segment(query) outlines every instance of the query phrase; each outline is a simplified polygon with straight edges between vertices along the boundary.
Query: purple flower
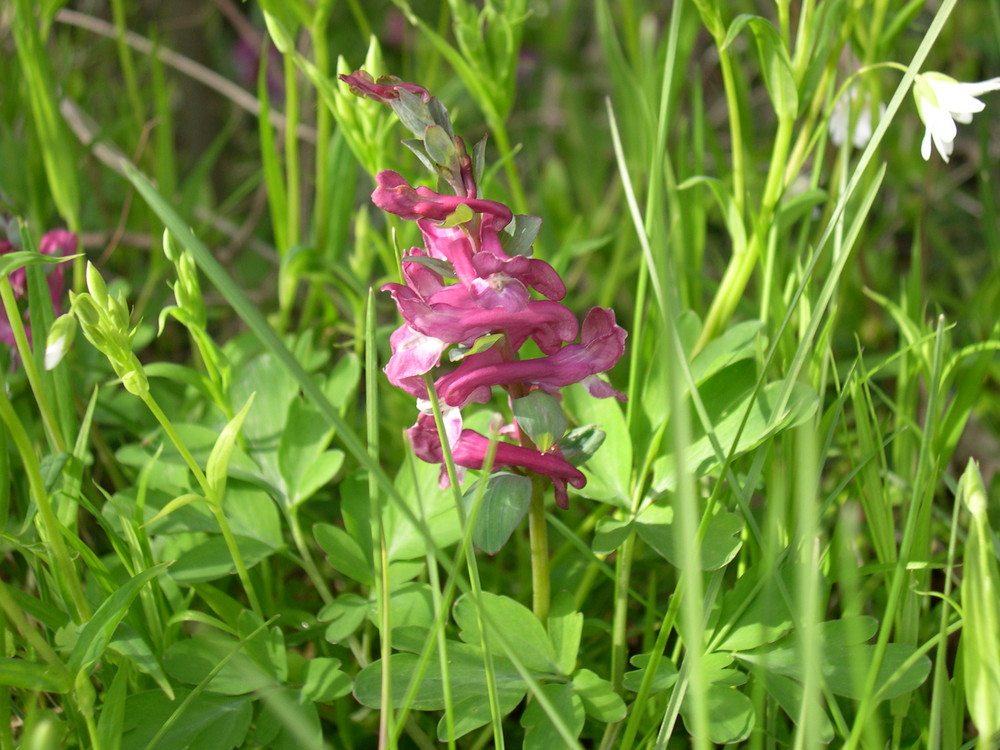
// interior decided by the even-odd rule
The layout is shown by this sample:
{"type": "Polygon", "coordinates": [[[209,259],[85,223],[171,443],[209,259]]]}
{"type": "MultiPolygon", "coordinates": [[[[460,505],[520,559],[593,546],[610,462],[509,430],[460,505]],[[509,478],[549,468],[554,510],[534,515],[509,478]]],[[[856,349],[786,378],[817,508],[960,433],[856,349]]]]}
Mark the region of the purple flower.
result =
{"type": "Polygon", "coordinates": [[[460,407],[482,394],[483,388],[521,384],[539,387],[550,393],[555,393],[563,387],[578,382],[583,382],[593,395],[600,397],[614,396],[620,400],[626,398],[593,376],[611,368],[623,354],[626,332],[616,324],[613,311],[595,306],[588,314],[583,324],[579,343],[566,345],[550,356],[535,359],[487,362],[481,361],[469,362],[474,358],[469,357],[452,373],[441,378],[435,385],[444,402],[451,406],[460,407]]]}
{"type": "Polygon", "coordinates": [[[439,222],[446,220],[461,206],[466,206],[475,213],[492,215],[500,220],[495,227],[500,230],[509,223],[512,217],[512,211],[503,204],[489,200],[465,197],[444,195],[424,187],[413,188],[402,176],[392,170],[385,170],[376,175],[377,188],[372,195],[372,200],[379,208],[408,220],[428,219],[439,222]]]}
{"type": "MultiPolygon", "coordinates": [[[[389,104],[422,144],[413,147],[423,162],[457,193],[449,196],[424,187],[415,187],[394,170],[377,173],[372,200],[377,207],[418,224],[425,248],[413,248],[402,259],[402,283],[387,283],[381,288],[391,294],[405,323],[390,336],[392,355],[384,370],[390,382],[420,400],[435,396],[444,408],[446,436],[457,466],[481,470],[490,441],[484,435],[462,428],[460,408],[472,403],[490,403],[498,386],[513,400],[539,389],[556,395],[561,388],[580,381],[593,396],[625,398],[597,375],[610,370],[623,354],[626,335],[610,309],[592,308],[581,327],[574,313],[562,303],[567,288],[553,267],[543,260],[508,253],[501,238],[505,228],[522,248],[537,229],[537,220],[515,223],[512,211],[503,203],[479,198],[471,160],[460,138],[454,138],[446,110],[421,87],[391,79],[375,80],[359,70],[351,76],[340,76],[356,93],[389,104]],[[530,338],[544,356],[520,360],[520,350],[530,338]],[[444,352],[455,345],[461,364],[441,366],[444,352]],[[403,92],[420,96],[422,104],[403,92]],[[450,141],[440,137],[443,129],[450,141]]],[[[544,475],[552,481],[559,506],[567,507],[567,486],[584,487],[584,475],[563,458],[557,441],[549,450],[537,451],[529,436],[515,422],[500,433],[522,443],[499,442],[494,465],[544,475]]],[[[425,404],[416,424],[407,432],[416,456],[428,462],[443,463],[441,439],[425,404]]]]}
{"type": "MultiPolygon", "coordinates": [[[[547,453],[500,441],[497,445],[496,453],[493,464],[494,468],[508,467],[521,468],[549,477],[553,483],[557,504],[563,508],[568,508],[567,483],[578,489],[586,485],[586,477],[558,454],[558,447],[547,453]]],[[[443,463],[442,443],[431,415],[422,414],[415,425],[409,429],[407,433],[416,456],[430,463],[443,463]]],[[[450,446],[455,464],[466,468],[482,469],[490,441],[480,433],[464,428],[450,446]]]]}
{"type": "Polygon", "coordinates": [[[340,80],[348,84],[352,93],[388,104],[399,98],[398,90],[402,89],[421,97],[425,103],[429,101],[431,97],[426,89],[418,85],[404,82],[394,76],[380,76],[376,81],[368,72],[361,70],[357,70],[352,74],[339,76],[340,80]]]}

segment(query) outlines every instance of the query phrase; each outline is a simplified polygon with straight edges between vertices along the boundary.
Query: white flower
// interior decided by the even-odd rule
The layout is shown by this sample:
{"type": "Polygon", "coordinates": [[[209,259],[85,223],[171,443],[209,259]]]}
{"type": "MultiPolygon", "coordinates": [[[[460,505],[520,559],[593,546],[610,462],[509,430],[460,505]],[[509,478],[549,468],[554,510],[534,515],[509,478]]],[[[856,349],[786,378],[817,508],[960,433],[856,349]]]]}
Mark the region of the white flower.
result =
{"type": "Polygon", "coordinates": [[[972,115],[983,110],[986,105],[976,97],[987,92],[1000,89],[1000,77],[976,83],[964,83],[939,73],[918,74],[913,91],[919,114],[926,127],[920,153],[926,161],[930,159],[932,142],[945,162],[949,162],[957,132],[956,122],[967,124],[971,122],[972,115]]]}
{"type": "MultiPolygon", "coordinates": [[[[832,143],[838,147],[846,141],[850,122],[851,111],[859,97],[858,87],[851,85],[847,95],[839,97],[835,102],[829,121],[829,133],[832,143]]],[[[866,93],[860,109],[857,114],[856,122],[851,141],[855,148],[863,148],[871,137],[873,131],[872,124],[870,96],[866,93]]],[[[880,103],[879,108],[880,115],[884,113],[886,108],[884,103],[880,103]]]]}

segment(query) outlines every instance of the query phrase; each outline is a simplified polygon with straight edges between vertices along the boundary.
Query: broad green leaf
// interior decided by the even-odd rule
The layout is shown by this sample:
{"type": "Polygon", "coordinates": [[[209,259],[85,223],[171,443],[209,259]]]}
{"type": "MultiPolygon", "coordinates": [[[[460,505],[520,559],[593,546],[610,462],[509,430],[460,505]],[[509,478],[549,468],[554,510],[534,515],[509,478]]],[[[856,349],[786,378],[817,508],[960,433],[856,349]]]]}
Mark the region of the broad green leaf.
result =
{"type": "Polygon", "coordinates": [[[260,615],[250,610],[243,610],[238,617],[237,634],[243,645],[242,652],[281,682],[286,681],[288,676],[288,653],[281,629],[276,624],[266,629],[260,615]]]}
{"type": "MultiPolygon", "coordinates": [[[[753,378],[738,364],[727,368],[709,380],[700,392],[723,452],[728,456],[735,442],[734,458],[761,444],[777,433],[802,423],[813,415],[819,403],[816,393],[803,383],[794,383],[786,407],[779,411],[775,408],[784,383],[779,381],[768,384],[754,398],[752,392],[753,378]],[[741,432],[740,426],[748,409],[750,414],[741,432]]],[[[692,442],[684,453],[688,470],[701,477],[718,466],[716,454],[708,435],[696,424],[692,442]]],[[[654,491],[660,493],[673,490],[676,485],[676,460],[671,452],[654,462],[654,491]]]]}
{"type": "MultiPolygon", "coordinates": [[[[705,535],[700,548],[702,570],[716,570],[728,564],[735,556],[743,544],[739,536],[743,526],[742,520],[738,515],[722,511],[715,514],[709,519],[705,535]]],[[[639,515],[636,524],[636,532],[654,551],[673,565],[679,567],[683,561],[680,552],[675,546],[674,511],[672,507],[655,504],[650,506],[639,515]]]]}
{"type": "Polygon", "coordinates": [[[632,446],[621,409],[617,401],[611,398],[599,399],[593,397],[579,384],[563,389],[564,405],[580,424],[593,424],[605,432],[606,440],[592,460],[580,468],[588,479],[587,485],[577,492],[587,497],[625,508],[630,506],[630,486],[632,467],[632,446]]]}
{"type": "MultiPolygon", "coordinates": [[[[453,696],[487,696],[487,687],[481,650],[473,646],[448,640],[447,647],[449,685],[453,696]]],[[[514,709],[524,697],[527,688],[510,661],[494,653],[494,665],[501,710],[505,715],[514,709]]],[[[418,684],[418,691],[412,707],[417,710],[442,710],[445,706],[439,655],[436,650],[431,655],[426,671],[418,684]]],[[[376,660],[360,671],[355,680],[354,695],[361,704],[373,708],[381,708],[381,660],[376,660]]],[[[415,675],[419,657],[410,653],[393,653],[391,662],[393,707],[399,707],[411,680],[415,675]]],[[[487,712],[484,723],[490,721],[487,712]]]]}
{"type": "Polygon", "coordinates": [[[713,648],[719,651],[739,651],[752,649],[776,641],[791,630],[793,622],[783,599],[774,587],[757,586],[758,577],[747,572],[736,582],[731,591],[725,594],[717,623],[717,632],[724,632],[722,639],[713,648]],[[752,601],[746,601],[752,596],[752,601]]]}
{"type": "MultiPolygon", "coordinates": [[[[503,653],[499,639],[503,639],[514,651],[519,661],[529,670],[550,673],[556,671],[556,657],[551,643],[542,625],[536,616],[523,605],[508,597],[482,592],[480,602],[483,609],[483,618],[488,630],[488,640],[494,653],[503,653]]],[[[460,629],[460,637],[467,643],[477,645],[483,643],[474,599],[467,594],[459,598],[454,607],[453,616],[460,629]]]]}
{"type": "Polygon", "coordinates": [[[253,711],[250,696],[225,696],[203,693],[195,701],[185,702],[189,691],[180,691],[173,702],[158,690],[135,693],[127,697],[125,705],[124,733],[120,750],[144,750],[165,725],[166,729],[154,746],[159,750],[215,750],[242,746],[251,722],[253,711]]]}
{"type": "MultiPolygon", "coordinates": [[[[755,724],[755,714],[753,705],[749,698],[732,688],[714,684],[709,686],[706,692],[709,717],[709,733],[711,741],[717,744],[728,744],[742,741],[748,737],[755,724]]],[[[686,725],[689,729],[694,725],[689,715],[691,708],[691,701],[685,696],[681,710],[686,725]]]]}
{"type": "MultiPolygon", "coordinates": [[[[524,750],[551,750],[558,747],[567,747],[566,739],[555,726],[553,721],[539,701],[532,700],[521,716],[520,723],[525,729],[524,750]]],[[[574,738],[578,737],[585,723],[585,703],[572,684],[545,684],[540,689],[565,727],[570,730],[574,738]]]]}
{"type": "Polygon", "coordinates": [[[615,691],[610,682],[601,678],[590,670],[583,668],[574,675],[572,683],[574,693],[580,697],[587,715],[604,724],[618,722],[626,716],[626,706],[623,700],[615,691]]]}
{"type": "Polygon", "coordinates": [[[68,661],[69,668],[74,672],[87,671],[101,656],[111,640],[118,625],[127,613],[129,607],[143,586],[168,568],[169,563],[160,563],[134,576],[105,600],[82,629],[68,661]]]}
{"type": "Polygon", "coordinates": [[[268,694],[270,699],[266,702],[255,723],[254,746],[265,747],[269,750],[322,750],[325,746],[323,740],[323,727],[315,704],[299,692],[286,687],[268,694]]]}
{"type": "Polygon", "coordinates": [[[554,597],[547,622],[548,633],[556,656],[556,661],[559,672],[566,675],[571,674],[575,668],[581,640],[584,618],[583,613],[574,610],[572,596],[567,592],[561,592],[554,597]]]}
{"type": "MultiPolygon", "coordinates": [[[[860,701],[864,688],[864,671],[874,658],[875,646],[865,643],[873,634],[873,627],[878,625],[871,617],[853,617],[821,623],[817,626],[816,641],[821,643],[822,675],[828,689],[837,695],[860,701]]],[[[904,644],[888,644],[877,676],[876,691],[881,700],[891,699],[912,691],[923,683],[930,671],[930,660],[925,656],[916,659],[908,668],[897,674],[916,651],[915,647],[904,644]]],[[[760,668],[800,681],[802,660],[796,640],[796,635],[793,631],[775,645],[735,654],[740,660],[760,668]]]]}
{"type": "Polygon", "coordinates": [[[490,555],[499,551],[506,543],[527,512],[532,494],[532,480],[526,476],[505,472],[498,472],[486,477],[486,490],[480,490],[479,482],[471,484],[463,495],[463,503],[466,507],[466,512],[471,513],[472,507],[481,491],[483,495],[473,527],[473,541],[476,547],[490,555]]]}
{"type": "MultiPolygon", "coordinates": [[[[441,548],[448,547],[461,537],[461,528],[453,495],[451,489],[443,490],[439,487],[440,466],[417,460],[409,452],[395,480],[398,495],[418,519],[424,517],[434,542],[441,548]]],[[[392,501],[387,501],[383,513],[383,520],[390,560],[408,560],[425,557],[428,543],[418,529],[392,501]]]]}
{"type": "Polygon", "coordinates": [[[636,525],[633,521],[604,518],[598,522],[592,544],[592,550],[595,554],[604,555],[611,553],[623,544],[636,525]]]}
{"type": "Polygon", "coordinates": [[[316,618],[321,622],[329,622],[325,632],[325,639],[331,643],[340,643],[356,631],[365,620],[368,612],[369,601],[356,594],[348,593],[341,595],[333,602],[322,609],[316,618]]]}
{"type": "Polygon", "coordinates": [[[325,422],[317,409],[301,398],[291,402],[285,428],[281,435],[278,450],[278,466],[285,488],[289,507],[294,507],[305,500],[320,487],[332,478],[343,462],[344,455],[340,451],[325,452],[333,436],[333,430],[325,422]]]}
{"type": "Polygon", "coordinates": [[[539,451],[546,452],[562,438],[567,428],[567,422],[561,404],[551,395],[540,390],[536,390],[523,397],[512,400],[512,410],[518,425],[531,439],[539,451]]]}
{"type": "Polygon", "coordinates": [[[108,650],[129,660],[140,671],[152,677],[168,697],[174,697],[173,689],[157,655],[153,653],[149,644],[124,621],[119,626],[116,632],[116,636],[108,645],[108,650]]]}
{"type": "Polygon", "coordinates": [[[164,655],[165,670],[176,680],[191,685],[200,684],[225,660],[223,668],[208,681],[207,691],[227,695],[242,695],[276,686],[281,681],[273,668],[254,659],[243,650],[247,646],[235,638],[216,632],[204,630],[187,639],[173,644],[164,655]]]}
{"type": "MultiPolygon", "coordinates": [[[[803,692],[800,684],[789,678],[767,670],[754,668],[754,676],[763,683],[767,691],[778,703],[792,721],[797,723],[802,711],[802,702],[803,692]]],[[[818,702],[811,707],[810,713],[813,721],[818,725],[819,737],[823,743],[830,743],[834,737],[834,729],[826,712],[818,702]]]]}
{"type": "Polygon", "coordinates": [[[371,585],[373,581],[372,576],[372,562],[366,558],[359,544],[343,529],[331,524],[319,523],[314,526],[314,535],[317,542],[327,555],[332,566],[342,573],[365,585],[371,585]]]}
{"type": "Polygon", "coordinates": [[[763,322],[756,320],[747,320],[736,324],[725,331],[718,337],[708,342],[690,364],[692,379],[698,385],[728,366],[738,361],[754,357],[756,353],[758,339],[764,327],[763,322]]]}
{"type": "Polygon", "coordinates": [[[351,692],[352,684],[350,677],[340,669],[341,664],[340,659],[319,657],[308,661],[306,666],[302,689],[303,696],[308,700],[320,703],[328,703],[351,692]]]}
{"type": "MultiPolygon", "coordinates": [[[[228,546],[221,535],[216,535],[187,551],[180,556],[170,569],[170,577],[177,582],[192,583],[208,581],[224,578],[235,572],[235,567],[228,546]]],[[[242,536],[235,536],[236,542],[247,568],[251,568],[274,553],[275,549],[259,540],[242,536]]]]}
{"type": "MultiPolygon", "coordinates": [[[[655,676],[653,677],[650,689],[651,693],[661,692],[667,690],[677,681],[678,671],[669,659],[662,657],[657,664],[655,676]]],[[[624,676],[624,687],[632,692],[638,692],[648,669],[651,658],[651,654],[637,654],[630,659],[630,663],[638,669],[626,672],[624,676]]]]}

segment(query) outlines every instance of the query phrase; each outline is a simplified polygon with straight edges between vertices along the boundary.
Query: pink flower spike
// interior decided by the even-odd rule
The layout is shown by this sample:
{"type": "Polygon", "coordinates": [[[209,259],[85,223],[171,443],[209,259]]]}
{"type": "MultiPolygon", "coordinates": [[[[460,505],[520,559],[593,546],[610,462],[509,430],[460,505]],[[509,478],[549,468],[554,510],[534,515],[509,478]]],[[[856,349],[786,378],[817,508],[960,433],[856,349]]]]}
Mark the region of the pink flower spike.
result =
{"type": "MultiPolygon", "coordinates": [[[[566,492],[567,483],[578,489],[587,485],[585,476],[556,453],[545,453],[500,441],[497,446],[493,468],[510,467],[522,468],[549,477],[555,487],[557,504],[563,508],[569,507],[566,492]]],[[[443,463],[443,451],[433,418],[422,414],[415,425],[407,431],[415,455],[425,461],[435,463],[443,463]]],[[[463,429],[458,439],[452,447],[452,454],[456,465],[472,469],[482,469],[490,440],[476,431],[463,429]]]]}
{"type": "Polygon", "coordinates": [[[372,200],[379,208],[408,220],[428,219],[439,222],[446,220],[460,206],[465,205],[475,213],[492,215],[499,219],[501,228],[511,221],[512,213],[505,205],[495,201],[444,195],[424,187],[413,188],[402,176],[392,170],[385,170],[376,175],[377,188],[372,194],[372,200]]]}
{"type": "Polygon", "coordinates": [[[431,95],[425,88],[416,84],[404,82],[394,76],[380,76],[377,81],[368,73],[363,70],[358,70],[349,75],[339,74],[339,79],[348,84],[352,93],[388,104],[399,98],[398,90],[401,89],[420,96],[425,103],[430,101],[431,95]]]}
{"type": "MultiPolygon", "coordinates": [[[[445,403],[456,406],[466,403],[470,396],[486,386],[522,384],[536,385],[549,392],[556,392],[560,388],[586,379],[612,368],[624,352],[626,332],[616,324],[613,310],[595,307],[588,314],[583,325],[579,344],[569,344],[550,356],[528,360],[506,361],[467,370],[458,377],[459,369],[454,373],[455,377],[438,388],[445,403]]],[[[597,387],[591,380],[586,385],[593,395],[625,398],[606,384],[597,387]]]]}

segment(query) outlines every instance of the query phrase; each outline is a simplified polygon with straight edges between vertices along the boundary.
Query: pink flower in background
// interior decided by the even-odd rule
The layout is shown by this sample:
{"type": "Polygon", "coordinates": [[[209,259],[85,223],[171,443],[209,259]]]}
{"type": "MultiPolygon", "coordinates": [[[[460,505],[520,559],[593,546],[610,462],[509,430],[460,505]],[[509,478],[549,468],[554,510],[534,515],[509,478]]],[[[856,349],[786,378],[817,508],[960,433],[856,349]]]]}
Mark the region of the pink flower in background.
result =
{"type": "MultiPolygon", "coordinates": [[[[64,229],[57,229],[47,233],[40,239],[39,250],[41,254],[53,257],[62,257],[73,253],[77,246],[77,238],[75,234],[64,229]]],[[[56,316],[60,315],[64,281],[64,271],[63,264],[48,267],[46,281],[56,316]]],[[[22,267],[10,272],[9,279],[16,299],[23,299],[27,297],[27,269],[22,267]]],[[[0,341],[11,347],[16,346],[12,328],[4,307],[0,303],[0,341]]],[[[0,256],[18,250],[7,240],[0,240],[0,256]]],[[[30,327],[26,324],[26,330],[30,340],[30,327]]]]}

